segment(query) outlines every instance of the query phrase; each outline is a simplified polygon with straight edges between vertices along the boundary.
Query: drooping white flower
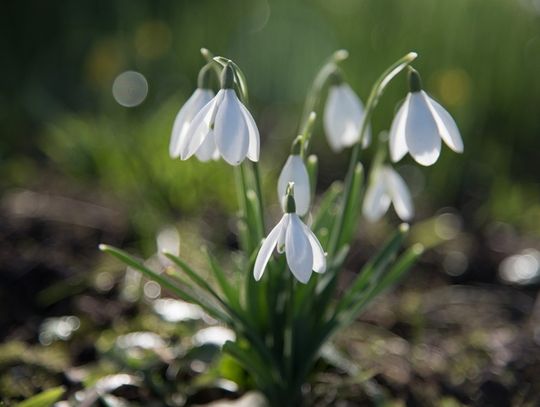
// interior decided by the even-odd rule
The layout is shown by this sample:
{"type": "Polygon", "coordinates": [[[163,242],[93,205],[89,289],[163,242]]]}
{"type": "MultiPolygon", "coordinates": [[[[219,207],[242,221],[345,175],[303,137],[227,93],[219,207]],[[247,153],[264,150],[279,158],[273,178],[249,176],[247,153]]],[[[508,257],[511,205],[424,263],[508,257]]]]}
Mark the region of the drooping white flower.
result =
{"type": "Polygon", "coordinates": [[[256,259],[254,269],[254,276],[257,281],[261,278],[275,247],[279,253],[285,252],[287,263],[291,271],[297,280],[303,283],[307,283],[311,277],[312,271],[319,273],[323,273],[326,269],[326,260],[324,251],[319,241],[310,228],[306,226],[295,212],[294,198],[292,197],[292,193],[287,193],[287,205],[286,212],[278,223],[271,231],[263,242],[256,259]]]}
{"type": "Polygon", "coordinates": [[[301,216],[303,216],[308,212],[311,198],[311,192],[309,176],[304,162],[302,158],[299,154],[291,154],[287,160],[279,176],[277,188],[278,196],[282,203],[283,209],[285,210],[286,203],[283,197],[285,197],[288,185],[292,182],[294,185],[293,195],[296,203],[296,213],[301,216]]]}
{"type": "Polygon", "coordinates": [[[404,221],[410,220],[414,215],[414,209],[411,196],[407,186],[401,176],[390,166],[386,165],[375,168],[370,180],[365,196],[362,210],[364,215],[368,220],[373,222],[381,218],[386,212],[392,202],[397,215],[404,221]]]}
{"type": "Polygon", "coordinates": [[[458,128],[454,120],[442,106],[430,97],[421,88],[420,77],[416,71],[411,69],[409,78],[411,90],[408,94],[405,101],[394,118],[390,132],[390,154],[392,161],[397,162],[408,152],[420,164],[426,166],[434,164],[440,155],[441,145],[441,139],[454,151],[459,153],[463,152],[463,142],[458,128]]]}
{"type": "MultiPolygon", "coordinates": [[[[338,152],[355,144],[359,139],[361,127],[364,115],[364,108],[362,103],[356,94],[348,84],[338,79],[338,83],[333,84],[330,86],[324,110],[323,121],[325,132],[330,146],[334,152],[338,152]]],[[[370,143],[371,135],[370,128],[368,127],[362,141],[362,145],[365,149],[370,143]]]]}
{"type": "Polygon", "coordinates": [[[185,144],[187,132],[192,121],[196,115],[207,103],[211,101],[214,96],[214,92],[210,89],[198,88],[194,92],[182,107],[178,113],[175,119],[171,136],[169,148],[169,153],[172,158],[177,158],[180,156],[180,152],[185,144]]]}
{"type": "Polygon", "coordinates": [[[259,149],[260,139],[258,130],[253,118],[247,109],[238,98],[233,87],[233,75],[232,66],[228,65],[224,69],[222,79],[222,88],[213,99],[202,108],[192,121],[186,136],[186,142],[180,152],[180,159],[185,160],[196,154],[200,158],[212,157],[215,152],[231,165],[239,165],[246,157],[253,161],[259,161],[259,149]]]}

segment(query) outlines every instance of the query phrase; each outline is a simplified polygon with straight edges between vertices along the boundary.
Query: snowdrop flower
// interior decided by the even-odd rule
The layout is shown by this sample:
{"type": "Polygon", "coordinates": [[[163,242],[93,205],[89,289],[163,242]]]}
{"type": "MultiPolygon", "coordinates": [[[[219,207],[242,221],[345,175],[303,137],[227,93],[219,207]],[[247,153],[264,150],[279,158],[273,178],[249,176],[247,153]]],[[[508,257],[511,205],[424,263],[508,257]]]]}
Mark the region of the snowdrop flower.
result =
{"type": "MultiPolygon", "coordinates": [[[[196,115],[205,105],[211,101],[214,96],[214,92],[209,87],[209,71],[206,66],[202,68],[199,74],[198,83],[198,87],[182,107],[175,118],[169,148],[169,153],[171,158],[178,158],[182,149],[185,147],[187,132],[192,121],[196,115]]],[[[204,156],[201,155],[202,161],[206,161],[204,156]]]]}
{"type": "Polygon", "coordinates": [[[291,155],[288,158],[279,176],[277,188],[278,196],[282,202],[283,210],[286,210],[286,194],[289,183],[293,182],[294,186],[293,196],[296,204],[296,213],[303,217],[309,210],[311,196],[311,192],[309,176],[303,159],[300,154],[301,142],[298,137],[293,144],[291,155]]]}
{"type": "Polygon", "coordinates": [[[392,161],[399,161],[408,151],[419,164],[426,166],[434,164],[440,155],[441,145],[441,139],[454,151],[459,153],[463,152],[463,143],[456,123],[447,111],[438,103],[430,97],[422,90],[419,74],[412,67],[409,73],[409,80],[410,90],[405,101],[394,118],[390,132],[390,153],[392,161]]]}
{"type": "Polygon", "coordinates": [[[202,108],[192,121],[186,136],[186,141],[180,152],[180,159],[185,160],[195,154],[199,157],[209,158],[220,156],[231,165],[239,165],[247,157],[252,161],[259,161],[259,132],[251,114],[238,98],[234,89],[234,74],[232,66],[228,63],[222,73],[222,82],[221,89],[213,99],[202,108]]]}
{"type": "Polygon", "coordinates": [[[368,187],[364,201],[362,210],[364,215],[369,221],[373,222],[381,218],[386,212],[392,202],[397,215],[404,221],[410,220],[414,215],[414,210],[410,193],[402,177],[389,165],[384,165],[375,168],[368,187]]]}
{"type": "MultiPolygon", "coordinates": [[[[334,152],[339,152],[345,148],[354,145],[359,139],[361,127],[364,115],[364,108],[362,103],[356,94],[348,84],[344,82],[339,73],[335,72],[331,79],[333,83],[330,86],[324,110],[323,121],[325,132],[330,146],[334,152]]],[[[362,145],[364,148],[369,145],[371,137],[369,126],[362,141],[362,145]]]]}
{"type": "Polygon", "coordinates": [[[326,269],[326,263],[325,254],[321,245],[314,234],[302,221],[296,212],[295,203],[292,193],[292,184],[289,184],[286,201],[287,200],[286,211],[279,223],[275,226],[264,241],[256,258],[254,269],[254,276],[257,281],[260,280],[271,256],[276,247],[279,254],[285,252],[287,263],[291,271],[297,280],[303,283],[307,283],[311,277],[312,271],[319,273],[323,273],[326,269]]]}

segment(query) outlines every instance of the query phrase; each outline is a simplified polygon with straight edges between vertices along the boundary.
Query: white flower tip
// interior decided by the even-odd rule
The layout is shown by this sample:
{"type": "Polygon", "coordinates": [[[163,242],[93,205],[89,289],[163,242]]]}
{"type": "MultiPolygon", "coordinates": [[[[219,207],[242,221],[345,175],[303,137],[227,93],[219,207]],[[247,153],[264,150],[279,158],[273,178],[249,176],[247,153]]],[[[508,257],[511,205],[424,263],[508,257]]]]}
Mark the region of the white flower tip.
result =
{"type": "Polygon", "coordinates": [[[342,61],[348,58],[349,56],[349,51],[345,49],[340,49],[335,52],[333,57],[336,62],[342,61]]]}
{"type": "Polygon", "coordinates": [[[407,223],[401,223],[399,226],[399,231],[404,234],[405,233],[407,233],[410,229],[410,225],[407,223]]]}
{"type": "Polygon", "coordinates": [[[104,244],[99,244],[98,247],[100,251],[106,251],[109,247],[108,245],[104,244]]]}
{"type": "Polygon", "coordinates": [[[303,279],[297,278],[297,282],[298,281],[303,284],[307,284],[308,283],[310,278],[308,277],[307,279],[303,279]]]}
{"type": "Polygon", "coordinates": [[[392,149],[390,149],[390,157],[392,162],[395,163],[399,161],[400,161],[401,158],[403,158],[403,156],[400,157],[396,151],[392,149]]]}
{"type": "Polygon", "coordinates": [[[434,164],[438,159],[439,158],[439,154],[430,154],[428,155],[419,155],[413,156],[414,160],[418,163],[423,166],[430,166],[434,164]]]}
{"type": "Polygon", "coordinates": [[[418,53],[417,53],[413,51],[407,54],[407,58],[410,62],[411,61],[417,58],[418,57],[418,53]]]}
{"type": "Polygon", "coordinates": [[[417,255],[421,255],[424,251],[425,249],[423,245],[419,243],[417,243],[412,246],[412,251],[417,255]]]}

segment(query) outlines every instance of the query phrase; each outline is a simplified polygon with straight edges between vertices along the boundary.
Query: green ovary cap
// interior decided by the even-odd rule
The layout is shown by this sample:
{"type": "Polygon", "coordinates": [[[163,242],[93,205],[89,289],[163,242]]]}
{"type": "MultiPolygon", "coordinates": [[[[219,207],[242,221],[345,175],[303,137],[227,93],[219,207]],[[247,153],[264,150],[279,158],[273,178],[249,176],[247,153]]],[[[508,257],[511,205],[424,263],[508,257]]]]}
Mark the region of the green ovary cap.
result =
{"type": "Polygon", "coordinates": [[[230,89],[234,88],[234,71],[232,65],[228,62],[222,71],[221,76],[221,89],[230,89]]]}

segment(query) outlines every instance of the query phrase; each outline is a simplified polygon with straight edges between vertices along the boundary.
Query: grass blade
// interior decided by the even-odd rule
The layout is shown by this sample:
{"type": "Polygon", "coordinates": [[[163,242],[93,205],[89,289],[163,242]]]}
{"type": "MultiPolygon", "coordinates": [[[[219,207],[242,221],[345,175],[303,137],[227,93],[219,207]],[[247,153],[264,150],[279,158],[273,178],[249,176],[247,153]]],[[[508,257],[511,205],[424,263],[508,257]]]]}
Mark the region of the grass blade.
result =
{"type": "Polygon", "coordinates": [[[99,247],[101,251],[108,253],[117,258],[127,265],[139,271],[148,278],[156,282],[166,289],[168,289],[174,293],[180,298],[184,300],[200,306],[203,309],[211,316],[225,323],[230,323],[230,318],[224,313],[203,301],[188,293],[166,278],[148,268],[126,252],[117,248],[103,244],[102,243],[99,247]]]}
{"type": "Polygon", "coordinates": [[[53,405],[57,401],[61,398],[65,391],[65,387],[60,386],[42,392],[22,402],[17,404],[16,407],[49,407],[53,405]]]}

